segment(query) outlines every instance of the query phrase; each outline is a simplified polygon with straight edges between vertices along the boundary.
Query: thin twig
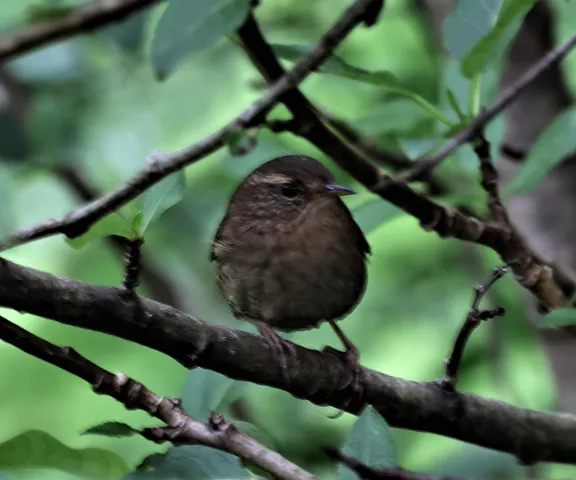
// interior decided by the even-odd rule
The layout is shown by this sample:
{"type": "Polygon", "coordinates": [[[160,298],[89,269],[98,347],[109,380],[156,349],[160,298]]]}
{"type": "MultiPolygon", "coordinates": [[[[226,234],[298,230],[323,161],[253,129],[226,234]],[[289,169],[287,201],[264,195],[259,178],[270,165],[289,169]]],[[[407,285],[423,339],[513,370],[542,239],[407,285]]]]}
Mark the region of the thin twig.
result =
{"type": "Polygon", "coordinates": [[[96,331],[128,340],[166,354],[187,368],[198,367],[212,370],[234,379],[286,390],[291,394],[319,405],[329,406],[358,415],[365,404],[373,405],[392,427],[433,433],[516,455],[525,463],[543,462],[576,463],[576,415],[530,410],[464,392],[459,392],[459,409],[456,423],[453,409],[447,408],[446,393],[430,382],[411,381],[393,377],[362,367],[359,372],[363,395],[362,402],[349,402],[353,395],[349,370],[341,357],[295,345],[296,355],[288,359],[288,368],[292,372],[289,390],[278,374],[273,351],[260,336],[218,325],[216,318],[206,322],[166,305],[141,297],[136,302],[126,299],[122,289],[91,284],[38,271],[0,258],[0,306],[54,320],[67,325],[96,331]]]}
{"type": "Polygon", "coordinates": [[[573,34],[568,40],[553,49],[536,62],[532,67],[528,69],[513,83],[508,87],[492,105],[481,112],[471,121],[469,125],[432,156],[417,161],[409,171],[394,178],[386,179],[381,186],[383,188],[395,182],[409,182],[431,171],[455,150],[462,145],[470,141],[476,136],[477,132],[492,120],[522,93],[524,89],[555,63],[562,59],[576,44],[576,34],[573,34]]]}
{"type": "Polygon", "coordinates": [[[489,310],[480,310],[479,305],[483,297],[494,284],[498,280],[504,276],[508,271],[507,266],[501,266],[494,269],[485,283],[474,287],[474,296],[472,304],[457,336],[450,356],[446,362],[444,378],[441,385],[448,390],[454,391],[457,383],[457,377],[459,368],[467,342],[474,330],[479,326],[481,322],[505,314],[504,309],[500,307],[489,310]]]}
{"type": "Polygon", "coordinates": [[[397,467],[381,468],[371,467],[361,462],[354,458],[345,455],[336,449],[330,448],[324,450],[329,457],[340,462],[356,473],[361,480],[380,480],[384,479],[389,480],[466,480],[462,478],[439,476],[432,476],[408,471],[397,467]]]}
{"type": "Polygon", "coordinates": [[[31,355],[66,371],[88,382],[96,393],[109,396],[119,401],[128,409],[139,409],[164,422],[168,426],[145,429],[142,433],[146,438],[158,442],[170,441],[179,444],[201,444],[231,453],[269,472],[279,479],[288,480],[317,480],[317,478],[240,431],[217,414],[213,414],[208,425],[191,417],[173,400],[156,394],[140,383],[121,373],[113,374],[87,359],[69,347],[60,347],[42,339],[0,316],[0,339],[31,355]]]}
{"type": "Polygon", "coordinates": [[[298,84],[322,63],[322,62],[345,37],[362,19],[364,13],[374,0],[356,0],[340,17],[330,29],[319,40],[312,49],[297,62],[291,70],[280,78],[255,102],[237,117],[225,126],[193,145],[172,153],[151,155],[148,167],[117,189],[84,206],[77,209],[62,217],[45,221],[18,231],[0,241],[0,251],[37,239],[60,233],[73,237],[81,235],[97,220],[131,200],[166,176],[206,156],[221,147],[229,133],[257,125],[263,122],[267,113],[278,101],[283,94],[298,84]]]}
{"type": "Polygon", "coordinates": [[[0,63],[5,62],[19,55],[60,40],[83,33],[91,33],[96,29],[124,19],[133,13],[160,2],[160,0],[94,0],[88,4],[74,9],[58,18],[36,22],[24,28],[0,37],[0,63]]]}

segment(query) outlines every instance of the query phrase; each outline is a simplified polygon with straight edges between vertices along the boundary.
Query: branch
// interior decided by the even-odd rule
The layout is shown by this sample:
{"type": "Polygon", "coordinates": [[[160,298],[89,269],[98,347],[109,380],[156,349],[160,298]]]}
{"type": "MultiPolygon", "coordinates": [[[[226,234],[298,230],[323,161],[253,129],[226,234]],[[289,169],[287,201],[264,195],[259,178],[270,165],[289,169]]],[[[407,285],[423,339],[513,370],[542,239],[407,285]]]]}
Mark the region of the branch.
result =
{"type": "Polygon", "coordinates": [[[271,85],[263,95],[236,118],[220,129],[197,143],[175,152],[164,154],[153,154],[149,159],[149,166],[117,189],[60,218],[52,219],[18,231],[0,241],[0,251],[37,239],[60,233],[72,238],[81,235],[97,220],[131,200],[166,176],[206,156],[224,145],[225,139],[228,133],[263,123],[266,115],[284,93],[297,85],[322,63],[322,62],[354,27],[363,19],[366,10],[374,0],[356,0],[306,55],[302,57],[292,69],[271,85]]]}
{"type": "Polygon", "coordinates": [[[542,412],[522,408],[458,391],[458,402],[449,402],[445,391],[433,382],[422,383],[389,376],[362,367],[358,376],[362,396],[355,396],[350,372],[339,356],[294,345],[296,356],[287,359],[287,367],[291,377],[289,390],[278,375],[274,354],[267,342],[259,336],[205,322],[166,305],[141,297],[127,299],[122,288],[98,286],[33,270],[5,260],[0,260],[0,306],[44,317],[69,325],[113,335],[148,347],[164,353],[188,368],[196,366],[216,371],[231,378],[283,389],[295,396],[320,405],[328,405],[357,414],[365,404],[370,404],[394,427],[434,433],[516,455],[525,463],[543,462],[576,463],[576,415],[542,412]]]}
{"type": "Polygon", "coordinates": [[[524,90],[542,74],[565,56],[576,44],[576,34],[573,34],[567,41],[548,52],[504,91],[496,102],[476,116],[465,129],[448,142],[436,153],[428,158],[417,161],[414,167],[407,172],[394,179],[390,178],[382,186],[395,182],[409,182],[431,171],[460,146],[472,140],[482,128],[492,120],[520,95],[524,90]]]}
{"type": "Polygon", "coordinates": [[[360,479],[365,480],[380,480],[384,479],[391,480],[465,480],[452,477],[447,477],[429,476],[408,471],[397,467],[387,468],[376,468],[366,465],[354,458],[344,455],[335,449],[326,449],[326,453],[329,457],[341,462],[357,474],[360,479]]]}
{"type": "MultiPolygon", "coordinates": [[[[345,121],[333,115],[325,110],[321,110],[320,113],[323,119],[347,141],[363,155],[381,165],[392,169],[395,171],[412,166],[413,162],[408,158],[385,151],[373,140],[363,135],[352,127],[345,121]]],[[[443,193],[445,189],[437,180],[430,175],[426,174],[417,178],[416,181],[420,181],[426,184],[431,195],[437,195],[443,193]]]]}
{"type": "Polygon", "coordinates": [[[457,381],[457,375],[465,347],[468,340],[473,331],[479,326],[481,322],[504,314],[504,309],[500,307],[493,310],[479,310],[480,303],[484,296],[493,285],[497,281],[508,272],[505,266],[494,269],[486,283],[482,285],[476,285],[474,289],[474,298],[465,320],[458,334],[454,344],[452,352],[446,363],[444,379],[442,381],[442,386],[450,391],[454,391],[457,381]]]}
{"type": "Polygon", "coordinates": [[[92,32],[93,30],[124,19],[133,13],[160,2],[160,0],[95,0],[88,4],[74,9],[58,18],[34,23],[27,27],[4,36],[0,37],[0,63],[5,62],[19,55],[60,40],[79,34],[92,32]]]}
{"type": "MultiPolygon", "coordinates": [[[[521,242],[510,243],[509,232],[500,225],[492,223],[485,223],[448,206],[439,205],[421,193],[410,188],[406,183],[395,181],[369,163],[352,148],[323,124],[317,109],[297,88],[293,88],[282,97],[282,101],[293,115],[293,127],[296,132],[315,146],[353,176],[367,188],[419,220],[422,227],[426,230],[433,230],[442,238],[450,237],[486,246],[498,253],[506,264],[510,265],[517,281],[536,296],[546,310],[563,307],[566,302],[565,295],[570,295],[574,288],[574,281],[570,276],[559,269],[548,265],[521,242]]],[[[284,70],[275,55],[271,47],[264,38],[254,17],[250,16],[238,32],[248,55],[268,82],[274,82],[284,74],[284,70]]]]}
{"type": "Polygon", "coordinates": [[[136,409],[142,410],[164,422],[168,426],[143,429],[141,433],[145,438],[160,443],[168,441],[178,444],[201,444],[234,454],[269,472],[279,479],[286,480],[317,480],[317,478],[240,431],[224,420],[222,416],[212,412],[209,423],[205,424],[191,417],[174,400],[157,395],[142,384],[121,373],[114,374],[93,363],[69,347],[59,347],[34,335],[0,316],[0,339],[31,355],[66,371],[84,380],[91,385],[96,393],[109,396],[119,401],[129,410],[136,409]]]}

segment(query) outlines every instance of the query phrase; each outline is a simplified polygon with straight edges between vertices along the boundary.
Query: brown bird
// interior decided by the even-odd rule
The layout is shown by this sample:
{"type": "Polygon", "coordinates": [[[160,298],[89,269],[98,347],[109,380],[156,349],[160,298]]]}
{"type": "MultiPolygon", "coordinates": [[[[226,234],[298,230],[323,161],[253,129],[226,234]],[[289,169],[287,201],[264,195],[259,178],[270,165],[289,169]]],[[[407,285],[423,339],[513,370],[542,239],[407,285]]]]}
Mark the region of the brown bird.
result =
{"type": "Polygon", "coordinates": [[[318,161],[308,156],[290,155],[270,160],[249,174],[232,195],[227,210],[213,241],[211,257],[217,263],[217,285],[230,306],[235,317],[253,321],[261,334],[281,358],[282,372],[287,383],[289,381],[284,350],[293,353],[295,348],[278,336],[274,330],[291,331],[315,328],[323,321],[328,321],[345,346],[345,356],[355,378],[358,367],[358,351],[334,322],[353,310],[363,294],[366,284],[366,257],[371,250],[363,234],[339,196],[356,193],[345,186],[333,185],[333,175],[318,161]]]}

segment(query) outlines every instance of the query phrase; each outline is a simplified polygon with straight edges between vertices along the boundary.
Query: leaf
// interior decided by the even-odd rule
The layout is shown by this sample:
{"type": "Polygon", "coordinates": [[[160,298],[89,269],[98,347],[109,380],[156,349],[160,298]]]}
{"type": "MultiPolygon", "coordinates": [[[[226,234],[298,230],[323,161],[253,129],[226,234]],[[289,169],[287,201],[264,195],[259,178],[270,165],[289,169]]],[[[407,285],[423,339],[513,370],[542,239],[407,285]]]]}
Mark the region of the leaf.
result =
{"type": "Polygon", "coordinates": [[[443,24],[443,44],[453,57],[461,59],[471,50],[478,41],[491,31],[497,19],[503,0],[458,0],[455,6],[445,20],[443,24]]]}
{"type": "Polygon", "coordinates": [[[466,476],[468,477],[488,479],[518,478],[514,473],[518,463],[512,455],[469,444],[465,444],[439,460],[432,468],[431,471],[427,471],[428,474],[457,478],[466,476]]]}
{"type": "MultiPolygon", "coordinates": [[[[352,427],[349,433],[341,453],[356,459],[369,466],[378,468],[391,467],[397,467],[395,448],[393,442],[387,423],[371,406],[367,405],[352,427]]],[[[355,474],[346,467],[340,464],[338,467],[340,480],[356,480],[355,474]]]]}
{"type": "Polygon", "coordinates": [[[126,54],[137,54],[141,49],[145,35],[145,30],[151,14],[151,9],[146,9],[129,16],[126,20],[101,30],[102,33],[112,39],[126,54]]]}
{"type": "Polygon", "coordinates": [[[148,190],[142,197],[142,218],[138,232],[142,236],[152,221],[156,220],[167,210],[181,201],[183,197],[183,193],[185,185],[185,176],[183,171],[179,170],[163,179],[148,190]]]}
{"type": "Polygon", "coordinates": [[[128,425],[124,423],[118,422],[105,422],[91,427],[82,433],[82,435],[92,434],[96,435],[100,435],[110,437],[128,437],[133,435],[139,433],[139,432],[128,425]]]}
{"type": "Polygon", "coordinates": [[[467,119],[466,115],[463,113],[458,103],[458,101],[455,94],[451,89],[447,89],[446,92],[447,97],[449,104],[454,111],[457,115],[461,123],[465,122],[467,119]]]}
{"type": "Polygon", "coordinates": [[[230,34],[240,26],[247,16],[251,5],[251,0],[171,0],[156,26],[152,46],[152,62],[158,79],[164,79],[171,74],[182,60],[188,56],[210,47],[223,37],[230,34]]]}
{"type": "Polygon", "coordinates": [[[211,411],[215,410],[220,407],[223,400],[236,382],[236,381],[213,371],[199,368],[195,368],[189,372],[188,376],[182,390],[181,399],[183,409],[193,417],[204,421],[208,420],[211,411]]]}
{"type": "Polygon", "coordinates": [[[549,171],[576,149],[576,136],[574,132],[576,125],[576,108],[572,108],[558,115],[545,131],[539,135],[517,173],[506,189],[507,194],[524,193],[536,187],[549,171]]]}
{"type": "MultiPolygon", "coordinates": [[[[452,122],[439,111],[436,107],[419,95],[412,91],[401,86],[400,82],[396,76],[390,72],[383,70],[371,72],[351,65],[335,54],[331,54],[317,69],[318,72],[325,73],[347,78],[365,83],[385,87],[391,91],[407,97],[418,104],[432,116],[443,123],[452,126],[452,122]]],[[[278,57],[294,62],[297,61],[310,50],[311,46],[307,45],[303,45],[271,44],[272,48],[278,57]]]]}
{"type": "Polygon", "coordinates": [[[8,161],[13,160],[20,161],[25,160],[31,153],[29,137],[24,126],[19,122],[7,111],[0,111],[0,158],[8,161]]]}
{"type": "Polygon", "coordinates": [[[557,309],[553,310],[544,316],[540,322],[540,326],[545,327],[557,327],[571,325],[576,324],[576,309],[572,308],[566,308],[562,309],[557,309]]]}
{"type": "Polygon", "coordinates": [[[106,480],[116,480],[129,471],[128,467],[116,453],[98,448],[76,449],[70,448],[43,431],[30,430],[0,445],[0,470],[5,471],[22,468],[30,469],[35,468],[50,468],[64,471],[85,479],[106,480]]]}
{"type": "Polygon", "coordinates": [[[65,240],[72,248],[79,249],[96,239],[106,236],[115,235],[130,238],[134,233],[125,219],[116,213],[111,213],[97,222],[85,233],[79,237],[71,238],[65,238],[65,240]]]}
{"type": "MultiPolygon", "coordinates": [[[[471,78],[482,72],[495,53],[503,48],[503,44],[510,39],[520,24],[521,19],[534,4],[534,0],[504,0],[497,20],[493,28],[473,46],[471,50],[462,58],[461,71],[466,77],[471,78]]],[[[469,3],[475,3],[479,0],[468,0],[469,3]]]]}
{"type": "Polygon", "coordinates": [[[196,445],[197,446],[186,446],[172,447],[165,455],[155,454],[147,457],[137,470],[125,476],[123,480],[188,480],[192,479],[199,480],[247,479],[253,476],[243,468],[238,458],[230,454],[209,447],[196,445]]]}
{"type": "Polygon", "coordinates": [[[355,220],[358,224],[365,235],[366,235],[388,221],[403,213],[400,209],[378,197],[370,200],[356,207],[352,210],[352,214],[355,220]]]}

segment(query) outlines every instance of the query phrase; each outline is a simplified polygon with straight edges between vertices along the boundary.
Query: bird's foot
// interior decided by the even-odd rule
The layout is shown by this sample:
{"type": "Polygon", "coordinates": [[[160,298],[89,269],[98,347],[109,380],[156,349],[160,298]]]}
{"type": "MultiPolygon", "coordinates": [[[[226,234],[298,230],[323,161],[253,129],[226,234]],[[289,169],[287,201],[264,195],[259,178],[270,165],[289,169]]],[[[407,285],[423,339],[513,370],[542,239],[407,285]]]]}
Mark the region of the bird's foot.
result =
{"type": "Polygon", "coordinates": [[[350,395],[345,403],[344,407],[334,415],[329,416],[329,418],[334,419],[339,418],[349,406],[361,402],[363,397],[363,392],[362,385],[360,380],[361,376],[361,367],[359,363],[359,354],[357,349],[351,342],[347,347],[345,351],[340,351],[328,346],[323,349],[324,352],[340,357],[343,362],[351,380],[347,387],[350,389],[350,395]]]}
{"type": "Polygon", "coordinates": [[[288,364],[288,358],[297,359],[296,349],[294,345],[280,337],[267,323],[261,321],[257,323],[257,327],[260,334],[270,346],[280,365],[281,375],[285,385],[286,389],[290,390],[291,379],[288,364]]]}

